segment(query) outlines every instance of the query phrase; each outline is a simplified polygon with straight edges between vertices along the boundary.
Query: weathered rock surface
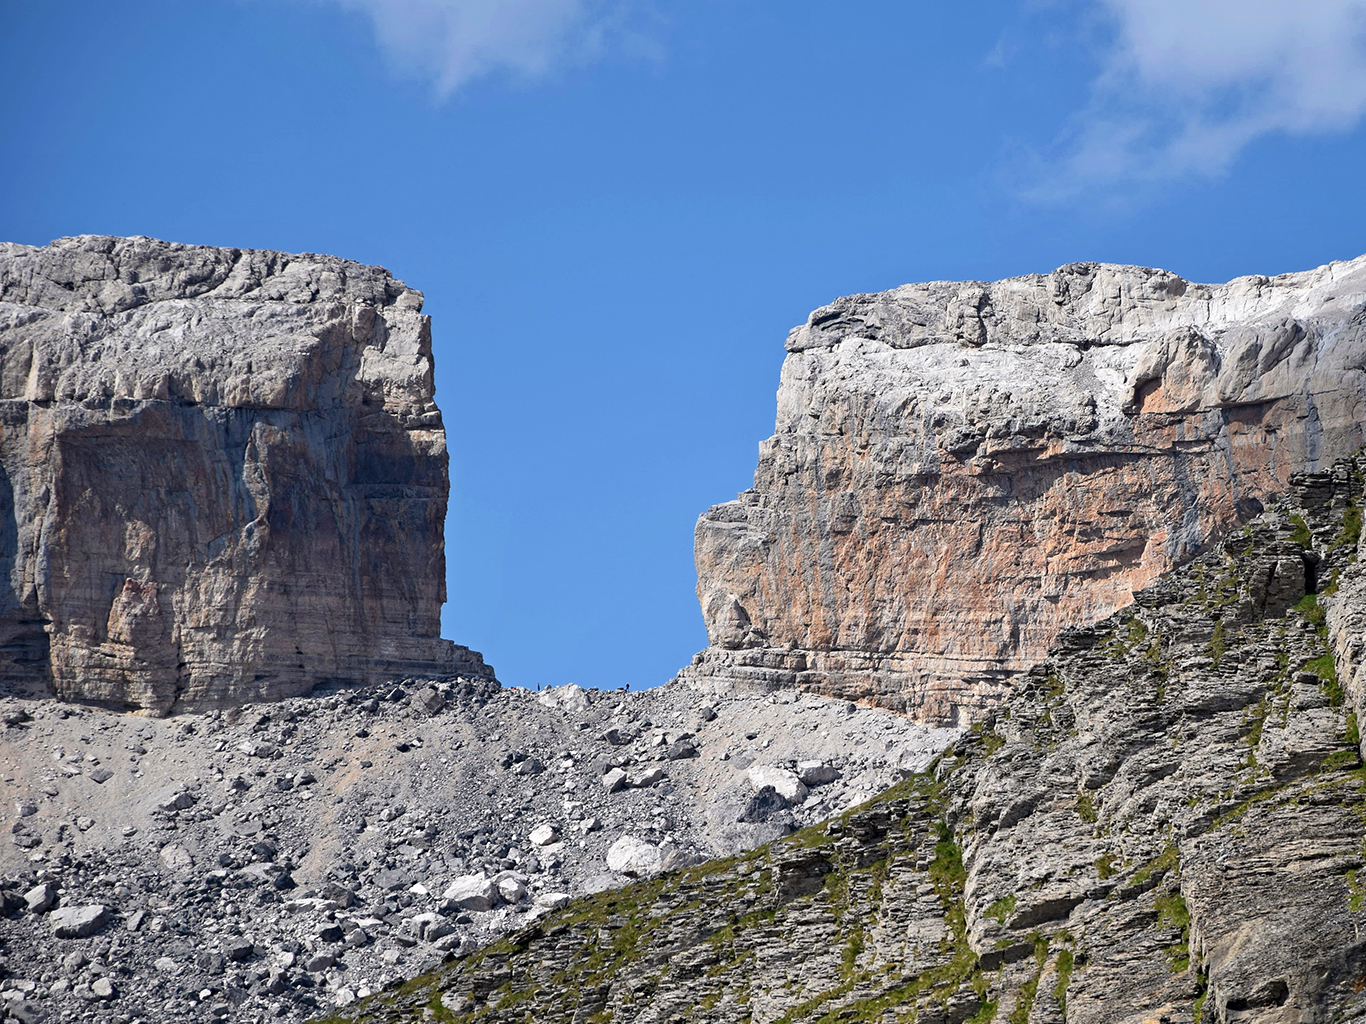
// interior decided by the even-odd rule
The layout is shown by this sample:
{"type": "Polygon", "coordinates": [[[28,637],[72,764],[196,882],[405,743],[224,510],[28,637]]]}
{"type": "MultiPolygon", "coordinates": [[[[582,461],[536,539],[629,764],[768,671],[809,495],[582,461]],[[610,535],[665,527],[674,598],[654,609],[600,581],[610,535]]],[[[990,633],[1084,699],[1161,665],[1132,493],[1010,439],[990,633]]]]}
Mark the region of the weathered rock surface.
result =
{"type": "Polygon", "coordinates": [[[422,296],[379,269],[331,257],[180,245],[148,239],[82,236],[40,247],[0,244],[0,678],[21,683],[44,678],[59,696],[153,710],[229,705],[305,692],[318,681],[370,682],[414,673],[492,676],[477,655],[440,638],[439,614],[445,595],[443,532],[448,490],[445,436],[433,393],[429,319],[421,314],[422,296]]]}
{"type": "Polygon", "coordinates": [[[370,1024],[419,1020],[437,1002],[457,1021],[769,1022],[910,1021],[1034,1024],[1350,1022],[1366,1017],[1366,886],[1366,774],[1361,761],[1356,675],[1340,684],[1331,651],[1343,641],[1330,624],[1359,621],[1361,464],[1289,481],[1298,506],[1265,513],[1184,568],[1138,593],[1132,607],[1091,626],[1067,630],[991,719],[975,726],[930,769],[859,808],[742,857],[712,862],[576,902],[518,934],[445,966],[412,985],[342,1011],[341,1018],[370,1024]]]}
{"type": "Polygon", "coordinates": [[[760,686],[791,686],[887,704],[943,723],[971,717],[1000,697],[1007,679],[1039,660],[1062,626],[1097,620],[1131,601],[1133,593],[1284,494],[1291,473],[1322,468],[1360,447],[1366,418],[1366,258],[1276,277],[1244,277],[1219,287],[1192,283],[1164,271],[1090,263],[993,283],[930,283],[843,298],[815,312],[788,337],[774,436],[761,444],[754,488],[702,515],[695,530],[698,593],[711,645],[680,675],[760,686]]]}

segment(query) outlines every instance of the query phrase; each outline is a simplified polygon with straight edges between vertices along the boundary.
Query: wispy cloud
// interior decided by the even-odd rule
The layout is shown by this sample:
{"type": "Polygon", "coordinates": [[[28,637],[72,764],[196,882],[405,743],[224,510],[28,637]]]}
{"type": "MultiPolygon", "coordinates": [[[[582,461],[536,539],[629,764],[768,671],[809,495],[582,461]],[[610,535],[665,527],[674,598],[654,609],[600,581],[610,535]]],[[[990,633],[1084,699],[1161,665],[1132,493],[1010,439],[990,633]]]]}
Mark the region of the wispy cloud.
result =
{"type": "Polygon", "coordinates": [[[344,7],[366,13],[373,24],[377,41],[397,71],[431,80],[438,98],[445,98],[470,81],[491,73],[502,72],[526,79],[536,79],[565,64],[588,60],[604,51],[614,35],[622,32],[627,0],[372,0],[333,0],[344,7]]]}
{"type": "Polygon", "coordinates": [[[1073,118],[1032,191],[1035,197],[1060,199],[1096,187],[1161,182],[1184,177],[1221,175],[1249,143],[1273,133],[1312,134],[1352,129],[1366,112],[1366,0],[1095,0],[1113,20],[1112,42],[1085,108],[1073,118]]]}

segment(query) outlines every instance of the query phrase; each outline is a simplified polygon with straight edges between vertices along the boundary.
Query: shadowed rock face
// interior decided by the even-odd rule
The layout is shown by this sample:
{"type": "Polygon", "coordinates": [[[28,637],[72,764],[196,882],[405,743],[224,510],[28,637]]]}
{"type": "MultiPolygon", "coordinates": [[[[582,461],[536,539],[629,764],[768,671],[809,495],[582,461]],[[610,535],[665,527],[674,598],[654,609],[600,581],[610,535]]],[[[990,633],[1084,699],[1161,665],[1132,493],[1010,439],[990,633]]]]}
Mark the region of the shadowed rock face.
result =
{"type": "Polygon", "coordinates": [[[841,299],[817,311],[788,337],[775,435],[762,444],[753,489],[701,516],[695,538],[698,592],[711,644],[681,675],[728,685],[791,686],[903,708],[932,721],[954,722],[999,699],[1008,679],[1039,659],[1062,627],[1097,620],[1131,601],[1133,593],[1284,493],[1291,472],[1319,469],[1361,446],[1366,373],[1366,258],[1296,274],[1242,278],[1221,286],[1193,284],[1164,271],[1089,263],[990,284],[934,282],[841,299]]]}
{"type": "Polygon", "coordinates": [[[303,692],[322,680],[358,681],[411,673],[492,676],[478,655],[440,639],[439,611],[445,598],[443,531],[448,485],[444,429],[434,402],[429,319],[420,313],[423,298],[384,271],[325,256],[187,246],[153,240],[82,236],[39,248],[0,244],[0,575],[0,678],[21,684],[45,677],[58,696],[153,710],[233,704],[303,692]]]}

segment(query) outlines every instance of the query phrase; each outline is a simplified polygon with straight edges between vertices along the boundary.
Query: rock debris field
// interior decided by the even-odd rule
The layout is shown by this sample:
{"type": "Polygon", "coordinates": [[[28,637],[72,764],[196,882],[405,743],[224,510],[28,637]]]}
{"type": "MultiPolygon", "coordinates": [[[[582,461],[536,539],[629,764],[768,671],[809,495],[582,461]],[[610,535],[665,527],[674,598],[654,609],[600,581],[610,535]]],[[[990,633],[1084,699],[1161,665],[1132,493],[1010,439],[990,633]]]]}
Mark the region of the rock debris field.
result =
{"type": "Polygon", "coordinates": [[[796,693],[710,693],[679,683],[638,693],[560,687],[539,693],[459,679],[441,682],[410,680],[369,689],[326,690],[276,703],[158,719],[18,697],[1,698],[4,843],[0,863],[0,1017],[31,1021],[300,1020],[319,1015],[485,944],[582,894],[757,846],[860,803],[922,767],[959,734],[856,704],[796,693]]]}

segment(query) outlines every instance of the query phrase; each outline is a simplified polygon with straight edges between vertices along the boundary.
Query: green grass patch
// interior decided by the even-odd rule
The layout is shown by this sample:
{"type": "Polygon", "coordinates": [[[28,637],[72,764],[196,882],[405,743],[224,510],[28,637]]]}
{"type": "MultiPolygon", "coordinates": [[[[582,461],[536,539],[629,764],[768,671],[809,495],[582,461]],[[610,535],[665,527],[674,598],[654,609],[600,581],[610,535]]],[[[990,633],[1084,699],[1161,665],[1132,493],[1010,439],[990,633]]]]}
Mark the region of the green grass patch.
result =
{"type": "Polygon", "coordinates": [[[984,916],[995,920],[1004,926],[1014,913],[1016,906],[1016,896],[1012,894],[993,902],[984,912],[984,916]]]}
{"type": "Polygon", "coordinates": [[[1338,681],[1334,656],[1330,652],[1304,663],[1302,670],[1319,677],[1323,691],[1329,700],[1330,706],[1341,706],[1345,700],[1345,695],[1338,681]]]}
{"type": "Polygon", "coordinates": [[[1056,967],[1058,979],[1054,988],[1054,996],[1064,1021],[1066,1020],[1066,997],[1074,964],[1074,955],[1071,950],[1064,949],[1059,954],[1056,967]]]}
{"type": "Polygon", "coordinates": [[[1321,631],[1325,629],[1326,615],[1325,611],[1319,603],[1317,594],[1306,594],[1292,609],[1321,631]]]}
{"type": "Polygon", "coordinates": [[[1288,518],[1294,529],[1290,537],[1291,541],[1307,548],[1312,547],[1313,538],[1304,519],[1299,514],[1293,514],[1288,518]]]}
{"type": "Polygon", "coordinates": [[[1335,752],[1327,756],[1320,764],[1319,771],[1325,772],[1357,768],[1362,762],[1356,749],[1335,752]]]}
{"type": "Polygon", "coordinates": [[[1158,878],[1175,869],[1179,869],[1179,850],[1175,844],[1168,844],[1162,853],[1141,865],[1133,875],[1130,881],[1135,886],[1143,884],[1153,878],[1158,878]]]}
{"type": "Polygon", "coordinates": [[[1331,547],[1355,547],[1359,541],[1362,525],[1362,510],[1353,503],[1345,510],[1343,518],[1342,529],[1332,543],[1331,547]]]}
{"type": "Polygon", "coordinates": [[[1363,886],[1359,878],[1359,873],[1356,869],[1347,871],[1346,878],[1348,889],[1348,908],[1353,911],[1361,911],[1366,908],[1366,886],[1363,886]]]}
{"type": "Polygon", "coordinates": [[[1226,652],[1226,628],[1222,619],[1216,621],[1213,633],[1207,649],[1211,659],[1211,666],[1217,669],[1220,661],[1226,652]]]}
{"type": "Polygon", "coordinates": [[[1098,812],[1095,806],[1092,794],[1088,791],[1083,790],[1077,797],[1075,806],[1076,812],[1083,822],[1093,824],[1098,821],[1098,812]]]}

